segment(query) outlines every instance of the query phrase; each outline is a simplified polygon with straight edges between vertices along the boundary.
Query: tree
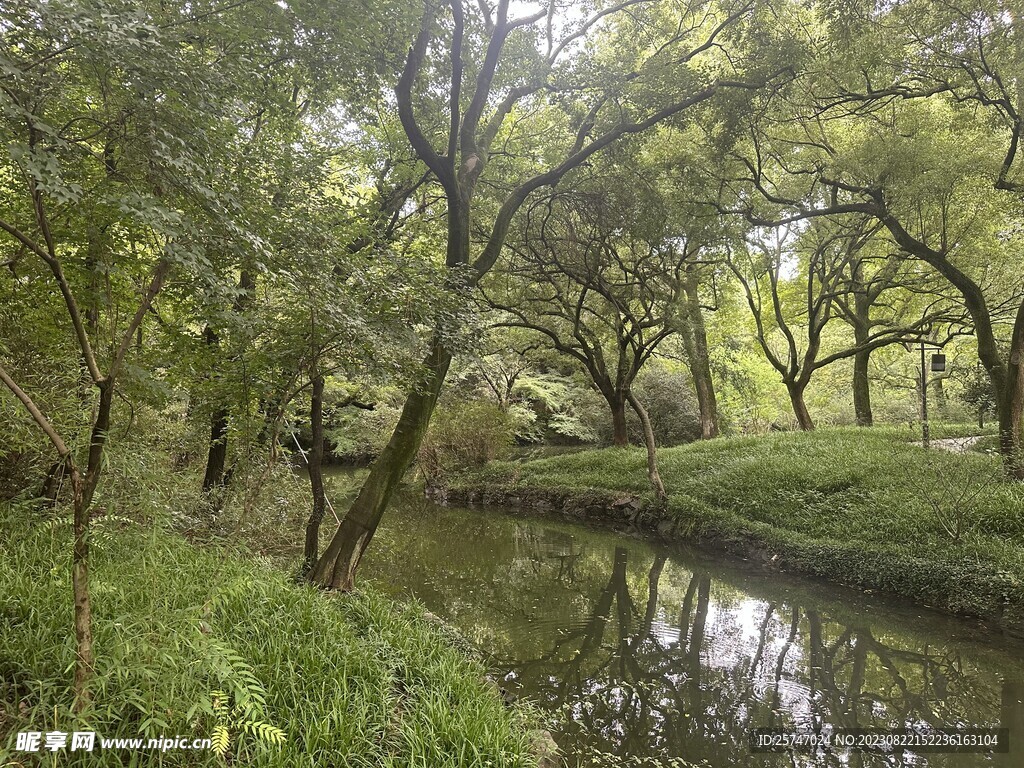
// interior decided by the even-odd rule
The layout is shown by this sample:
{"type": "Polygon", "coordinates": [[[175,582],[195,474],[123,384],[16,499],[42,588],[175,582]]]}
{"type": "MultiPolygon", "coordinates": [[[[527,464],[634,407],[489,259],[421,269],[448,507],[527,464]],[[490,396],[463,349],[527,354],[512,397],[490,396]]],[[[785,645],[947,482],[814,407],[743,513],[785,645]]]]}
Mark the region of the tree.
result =
{"type": "Polygon", "coordinates": [[[632,387],[643,366],[675,330],[671,318],[682,294],[683,272],[697,249],[685,242],[650,242],[626,230],[621,211],[598,193],[558,192],[536,200],[525,213],[522,235],[507,245],[513,256],[494,273],[493,284],[500,285],[500,299],[482,285],[488,305],[510,318],[497,325],[528,329],[541,335],[559,352],[578,362],[608,405],[612,417],[614,445],[627,445],[626,406],[632,408],[640,420],[649,457],[649,474],[656,496],[665,497],[656,464],[655,440],[649,416],[632,387]]]}
{"type": "Polygon", "coordinates": [[[739,207],[751,222],[783,224],[824,216],[867,215],[882,225],[901,252],[933,269],[955,288],[971,321],[978,344],[978,353],[996,394],[1003,457],[1009,474],[1024,477],[1019,461],[1024,396],[1019,385],[1019,364],[1024,342],[1024,285],[1009,272],[1007,247],[1015,239],[1005,203],[997,199],[984,182],[992,168],[991,136],[978,125],[965,124],[944,104],[911,101],[861,124],[851,117],[826,122],[806,120],[800,138],[783,135],[754,139],[752,156],[743,157],[744,177],[773,209],[773,213],[755,211],[749,202],[739,207]],[[1004,347],[997,335],[998,319],[1009,314],[1013,329],[1004,347]],[[804,148],[796,165],[783,155],[795,142],[804,148]]]}
{"type": "Polygon", "coordinates": [[[853,344],[840,345],[836,350],[822,355],[826,328],[847,301],[848,276],[860,268],[862,258],[860,254],[875,233],[864,216],[847,222],[813,223],[800,233],[791,225],[748,234],[746,244],[729,262],[742,287],[755,322],[757,341],[769,362],[778,371],[787,390],[798,425],[804,430],[814,429],[814,423],[805,403],[805,392],[814,372],[837,361],[868,354],[873,350],[919,336],[945,317],[942,311],[930,307],[917,318],[905,317],[909,313],[897,309],[883,326],[880,319],[865,335],[855,336],[853,344]],[[772,338],[777,331],[783,337],[783,352],[775,348],[772,338]],[[802,350],[793,323],[802,325],[805,338],[802,350]]]}
{"type": "MultiPolygon", "coordinates": [[[[514,216],[533,193],[559,182],[564,176],[622,138],[683,115],[725,90],[752,91],[785,69],[786,47],[770,40],[745,41],[739,34],[751,19],[769,11],[747,2],[722,6],[700,3],[686,6],[631,0],[601,8],[555,37],[555,3],[521,18],[510,18],[510,2],[500,0],[495,7],[452,0],[441,24],[441,9],[429,1],[395,90],[398,113],[411,145],[442,188],[447,229],[445,262],[454,278],[476,283],[497,261],[514,216]],[[529,155],[502,164],[492,147],[499,134],[509,151],[522,142],[515,128],[533,112],[543,121],[552,140],[539,167],[528,165],[529,155]],[[601,62],[588,66],[583,40],[600,37],[606,51],[629,55],[592,81],[589,77],[601,62]],[[492,207],[480,205],[480,181],[488,169],[505,172],[492,207]],[[448,70],[425,72],[427,48],[449,53],[448,70]],[[416,113],[434,95],[429,123],[416,113]],[[634,48],[637,38],[658,40],[658,47],[634,48]],[[481,234],[478,255],[473,259],[473,225],[481,234]],[[518,119],[510,127],[505,120],[514,113],[518,119]],[[731,56],[715,55],[727,46],[731,56]]],[[[439,332],[423,365],[429,375],[407,399],[399,423],[310,578],[319,585],[350,589],[361,557],[370,541],[390,498],[422,440],[452,358],[452,351],[439,332]]]]}
{"type": "Polygon", "coordinates": [[[221,9],[195,5],[173,9],[157,3],[125,4],[103,0],[75,3],[23,0],[4,8],[5,45],[0,55],[0,134],[8,151],[0,160],[4,202],[0,225],[20,257],[38,258],[36,265],[24,264],[21,278],[63,318],[50,329],[80,359],[80,398],[89,423],[76,419],[60,423],[52,417],[57,413],[17,381],[27,373],[0,365],[0,378],[52,444],[72,490],[73,522],[72,584],[76,649],[74,684],[77,710],[88,706],[94,658],[89,585],[90,535],[116,396],[139,344],[144,321],[155,312],[155,301],[169,280],[196,286],[212,280],[207,244],[216,239],[225,253],[258,253],[262,248],[231,181],[219,173],[243,144],[244,97],[264,40],[243,33],[256,14],[273,27],[281,10],[269,3],[252,4],[245,16],[235,7],[221,9]]]}
{"type": "MultiPolygon", "coordinates": [[[[825,116],[830,125],[860,123],[890,130],[915,124],[915,134],[937,138],[929,149],[902,136],[877,154],[891,169],[873,168],[865,175],[824,162],[812,174],[819,184],[804,201],[805,213],[827,207],[868,212],[884,224],[901,250],[936,269],[959,293],[975,327],[979,358],[995,392],[1002,455],[1008,474],[1024,480],[1024,371],[1024,286],[1010,274],[994,283],[981,278],[957,240],[955,227],[984,196],[979,184],[1002,191],[1018,204],[1024,188],[1015,169],[1024,124],[1016,84],[1021,80],[1020,19],[1002,3],[969,0],[938,4],[923,2],[899,3],[872,17],[870,24],[848,8],[838,9],[830,24],[836,45],[823,54],[824,64],[810,82],[803,106],[803,124],[817,124],[808,143],[836,159],[844,154],[833,130],[822,136],[825,116]],[[941,208],[930,231],[914,225],[923,208],[941,208]],[[997,329],[1009,299],[1014,307],[1008,339],[1000,339],[997,329]],[[914,212],[905,199],[916,194],[923,204],[914,212]],[[959,178],[941,163],[956,157],[959,178]],[[924,114],[936,118],[922,132],[924,114]],[[863,63],[857,69],[842,64],[853,60],[863,63]],[[902,147],[903,159],[891,151],[896,146],[902,147]],[[917,177],[906,174],[916,164],[917,177]]],[[[990,216],[987,223],[1006,232],[1017,228],[1006,219],[996,224],[990,216]]]]}

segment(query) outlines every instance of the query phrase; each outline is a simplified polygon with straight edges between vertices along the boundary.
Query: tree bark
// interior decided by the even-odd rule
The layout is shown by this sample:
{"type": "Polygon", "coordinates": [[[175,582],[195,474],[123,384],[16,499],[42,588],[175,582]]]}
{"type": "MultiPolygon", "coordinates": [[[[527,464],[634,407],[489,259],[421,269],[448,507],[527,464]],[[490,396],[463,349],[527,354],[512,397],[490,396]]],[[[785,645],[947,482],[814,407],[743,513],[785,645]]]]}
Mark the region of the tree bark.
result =
{"type": "Polygon", "coordinates": [[[664,502],[667,496],[657,465],[656,447],[655,438],[650,419],[646,410],[635,396],[631,392],[627,394],[628,401],[640,420],[643,429],[645,444],[647,452],[647,467],[649,480],[658,502],[664,502]]]}
{"type": "Polygon", "coordinates": [[[97,383],[99,399],[91,436],[87,468],[84,478],[72,465],[72,482],[74,491],[73,519],[72,586],[74,609],[74,622],[76,645],[76,659],[73,688],[75,695],[74,710],[79,713],[88,708],[91,701],[90,683],[94,673],[95,663],[91,616],[91,601],[89,588],[90,570],[90,541],[92,502],[102,468],[102,457],[109,428],[114,386],[113,379],[107,378],[97,383]]]}
{"type": "Polygon", "coordinates": [[[227,409],[221,407],[216,409],[211,416],[209,446],[206,468],[203,483],[203,492],[208,493],[224,484],[227,451],[228,413],[227,409]]]}
{"type": "Polygon", "coordinates": [[[937,416],[945,409],[946,403],[946,398],[944,386],[944,376],[937,376],[932,380],[933,396],[937,416]]]}
{"type": "Polygon", "coordinates": [[[89,685],[94,672],[95,663],[91,622],[91,604],[89,587],[90,519],[90,506],[84,486],[85,481],[74,472],[73,530],[72,585],[74,612],[74,626],[76,646],[76,659],[73,686],[75,696],[74,711],[83,712],[91,702],[89,685]]]}
{"type": "Polygon", "coordinates": [[[806,383],[796,382],[787,382],[787,388],[797,422],[801,430],[806,431],[810,431],[814,429],[814,424],[806,405],[804,395],[806,387],[806,383]]]}
{"type": "Polygon", "coordinates": [[[684,307],[687,323],[682,336],[697,397],[700,416],[702,439],[711,439],[719,435],[717,400],[711,371],[706,329],[700,305],[696,275],[689,276],[684,285],[685,298],[684,307]]]}
{"type": "Polygon", "coordinates": [[[44,506],[52,506],[56,504],[58,497],[61,484],[66,472],[67,462],[63,460],[58,460],[51,465],[47,472],[40,490],[39,496],[44,506]]]}
{"type": "Polygon", "coordinates": [[[326,508],[326,499],[322,469],[324,451],[323,400],[325,381],[322,374],[314,373],[312,383],[310,414],[312,445],[308,461],[308,470],[313,502],[311,514],[308,520],[305,533],[303,573],[307,572],[315,565],[319,552],[319,532],[326,508]]]}
{"type": "Polygon", "coordinates": [[[999,399],[999,418],[1001,451],[1007,473],[1013,478],[1024,481],[1024,302],[1022,302],[1016,316],[1010,348],[1005,385],[1005,391],[999,399]]]}
{"type": "MultiPolygon", "coordinates": [[[[869,373],[870,358],[871,352],[868,348],[854,354],[853,382],[853,396],[856,425],[869,427],[873,425],[873,419],[869,373]]],[[[853,325],[856,346],[867,345],[869,336],[868,320],[866,316],[862,317],[859,305],[857,309],[858,315],[853,325]]],[[[858,305],[860,304],[860,295],[856,297],[858,305]]]]}
{"type": "Polygon", "coordinates": [[[605,398],[609,406],[612,418],[613,436],[612,441],[614,446],[619,447],[627,447],[629,443],[625,408],[626,404],[626,399],[621,393],[617,393],[605,394],[605,398]]]}
{"type": "Polygon", "coordinates": [[[425,363],[429,376],[422,386],[408,396],[398,423],[388,443],[374,463],[366,480],[328,547],[316,563],[309,576],[311,581],[323,587],[349,591],[353,588],[356,569],[375,532],[393,492],[416,455],[429,423],[451,361],[451,355],[444,349],[439,340],[435,339],[425,363]]]}
{"type": "Polygon", "coordinates": [[[870,351],[866,350],[857,353],[854,357],[853,384],[853,394],[856,425],[867,427],[873,426],[873,415],[871,403],[871,396],[869,375],[870,351]]]}

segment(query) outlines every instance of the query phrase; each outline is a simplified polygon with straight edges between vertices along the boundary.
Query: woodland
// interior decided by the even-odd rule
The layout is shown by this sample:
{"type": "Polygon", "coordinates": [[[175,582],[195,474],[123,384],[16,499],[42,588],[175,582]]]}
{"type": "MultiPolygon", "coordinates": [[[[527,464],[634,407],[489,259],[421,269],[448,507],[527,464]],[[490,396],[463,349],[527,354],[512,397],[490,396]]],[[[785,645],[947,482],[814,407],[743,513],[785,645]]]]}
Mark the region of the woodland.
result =
{"type": "Polygon", "coordinates": [[[779,499],[813,463],[920,491],[921,513],[900,532],[938,558],[961,544],[1019,594],[1024,557],[1024,8],[1005,0],[325,0],[7,0],[0,5],[0,580],[0,740],[36,723],[99,723],[135,734],[192,722],[219,733],[218,754],[275,766],[344,751],[374,765],[533,765],[529,711],[504,708],[479,684],[480,672],[407,607],[358,588],[357,574],[401,485],[442,489],[475,471],[500,482],[625,490],[662,510],[695,498],[786,527],[780,509],[819,535],[869,548],[892,537],[865,496],[819,516],[779,499]],[[313,679],[347,665],[381,681],[409,669],[426,681],[402,725],[369,702],[399,694],[345,688],[346,718],[336,698],[286,673],[291,664],[313,679]],[[349,501],[332,500],[327,473],[336,464],[366,467],[349,501]],[[762,450],[763,474],[710,477],[746,450],[762,450]],[[457,723],[429,707],[428,695],[452,685],[463,691],[457,723]],[[574,452],[563,464],[516,464],[526,452],[574,452]],[[915,447],[970,436],[968,456],[915,447]],[[475,745],[476,756],[421,734],[432,728],[475,745]],[[328,629],[345,638],[341,648],[298,645],[328,629]],[[352,650],[364,635],[387,639],[387,651],[352,650]],[[318,729],[299,744],[284,735],[316,719],[318,729]]]}

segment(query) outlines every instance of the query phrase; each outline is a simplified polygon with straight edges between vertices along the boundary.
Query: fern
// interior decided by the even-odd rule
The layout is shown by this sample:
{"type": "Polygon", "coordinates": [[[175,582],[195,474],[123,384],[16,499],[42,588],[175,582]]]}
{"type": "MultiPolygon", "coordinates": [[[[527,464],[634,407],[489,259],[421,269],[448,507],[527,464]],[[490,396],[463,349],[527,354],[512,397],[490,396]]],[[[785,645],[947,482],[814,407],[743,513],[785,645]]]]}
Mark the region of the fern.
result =
{"type": "Polygon", "coordinates": [[[217,755],[222,757],[226,755],[230,745],[230,737],[229,730],[224,725],[216,725],[211,734],[211,744],[212,748],[217,755]]]}
{"type": "Polygon", "coordinates": [[[261,741],[271,744],[279,745],[283,743],[286,737],[285,731],[269,723],[255,720],[247,720],[242,723],[242,727],[244,731],[256,737],[261,741]]]}

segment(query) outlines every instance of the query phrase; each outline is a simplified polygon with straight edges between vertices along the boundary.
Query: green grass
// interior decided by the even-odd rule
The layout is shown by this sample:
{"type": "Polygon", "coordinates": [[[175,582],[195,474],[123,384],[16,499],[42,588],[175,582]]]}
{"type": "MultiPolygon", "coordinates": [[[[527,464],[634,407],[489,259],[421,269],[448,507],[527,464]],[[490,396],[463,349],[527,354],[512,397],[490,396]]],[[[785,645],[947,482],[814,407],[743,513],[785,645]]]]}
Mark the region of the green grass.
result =
{"type": "MultiPolygon", "coordinates": [[[[670,497],[664,517],[672,521],[679,536],[711,540],[741,551],[754,547],[778,556],[785,567],[864,587],[900,593],[951,610],[993,619],[1016,631],[1024,631],[1024,485],[1003,480],[996,457],[977,454],[960,455],[912,446],[897,431],[842,428],[806,433],[781,433],[756,437],[728,438],[659,451],[660,471],[670,497]]],[[[506,488],[525,495],[530,490],[583,495],[595,489],[649,496],[644,451],[635,448],[598,450],[521,463],[496,463],[459,483],[506,488]]]]}
{"type": "Polygon", "coordinates": [[[60,765],[203,765],[399,767],[531,766],[528,713],[506,707],[479,663],[466,657],[443,629],[423,618],[421,608],[398,605],[373,593],[337,597],[293,584],[285,574],[264,564],[213,549],[200,550],[167,530],[100,521],[94,549],[93,597],[97,670],[94,707],[78,719],[69,714],[72,658],[68,526],[42,520],[38,513],[24,507],[0,509],[0,766],[36,765],[39,757],[13,752],[16,731],[93,730],[105,737],[209,736],[219,724],[228,728],[231,743],[226,759],[205,751],[60,753],[60,765]],[[218,713],[214,691],[224,691],[234,712],[218,713]],[[273,743],[271,727],[284,730],[284,743],[273,743]]]}

